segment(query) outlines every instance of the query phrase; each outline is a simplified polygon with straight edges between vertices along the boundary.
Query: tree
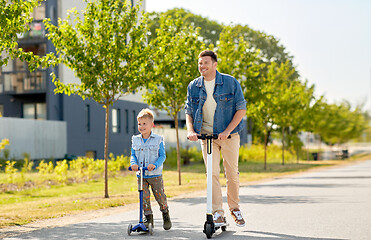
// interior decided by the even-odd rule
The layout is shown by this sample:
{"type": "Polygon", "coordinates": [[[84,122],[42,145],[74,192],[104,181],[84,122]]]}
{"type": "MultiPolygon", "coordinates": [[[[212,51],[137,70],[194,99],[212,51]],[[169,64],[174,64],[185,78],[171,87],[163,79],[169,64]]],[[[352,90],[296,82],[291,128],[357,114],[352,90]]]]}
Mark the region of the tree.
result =
{"type": "Polygon", "coordinates": [[[216,46],[219,39],[219,36],[223,29],[223,25],[213,20],[194,14],[187,10],[180,8],[175,8],[162,13],[153,12],[149,14],[150,21],[149,22],[149,26],[151,33],[149,39],[154,39],[157,35],[156,29],[160,28],[160,18],[161,14],[166,16],[170,16],[172,19],[177,18],[181,20],[185,26],[195,28],[199,27],[199,35],[200,37],[207,47],[210,47],[210,44],[216,46]]]}
{"type": "MultiPolygon", "coordinates": [[[[282,100],[280,95],[282,94],[279,90],[283,83],[288,77],[291,72],[290,67],[288,63],[283,63],[279,64],[275,62],[273,62],[268,66],[267,73],[261,76],[260,80],[262,82],[258,89],[255,89],[257,97],[252,101],[248,101],[247,106],[249,112],[255,121],[255,124],[259,126],[263,129],[264,137],[264,170],[267,166],[267,149],[269,136],[276,125],[278,120],[276,116],[277,110],[280,106],[282,100]]],[[[249,94],[249,92],[245,92],[245,96],[249,94]]]]}
{"type": "Polygon", "coordinates": [[[195,29],[190,26],[185,26],[180,18],[172,18],[163,14],[160,18],[160,27],[156,30],[157,36],[149,44],[152,48],[153,54],[152,54],[153,71],[151,71],[152,78],[147,87],[147,91],[144,95],[145,101],[156,108],[161,110],[165,110],[174,120],[176,130],[177,146],[177,163],[179,178],[179,185],[181,185],[181,172],[180,151],[178,129],[178,114],[184,107],[187,91],[187,87],[190,81],[194,79],[199,75],[197,67],[197,56],[204,47],[204,45],[199,39],[199,29],[195,29]]]}
{"type": "Polygon", "coordinates": [[[352,139],[359,137],[368,125],[363,113],[361,111],[361,106],[357,106],[354,110],[351,109],[351,105],[347,102],[343,102],[339,104],[322,104],[317,113],[319,113],[316,118],[316,123],[317,123],[315,131],[320,135],[323,141],[330,145],[338,144],[342,144],[347,142],[352,139]]]}
{"type": "Polygon", "coordinates": [[[105,107],[105,143],[104,147],[105,169],[105,197],[108,198],[108,180],[107,169],[109,134],[109,107],[122,96],[131,92],[143,85],[145,80],[144,72],[149,61],[148,48],[146,41],[147,29],[145,16],[139,17],[139,5],[132,7],[128,1],[112,0],[95,0],[88,2],[82,17],[75,9],[69,11],[66,20],[58,19],[58,26],[51,25],[50,20],[45,21],[46,28],[49,32],[48,37],[54,45],[60,61],[73,71],[82,83],[63,83],[53,75],[53,81],[56,87],[55,93],[73,94],[78,95],[85,99],[92,99],[105,107]]]}
{"type": "Polygon", "coordinates": [[[278,91],[280,92],[280,103],[275,114],[275,118],[277,123],[280,127],[282,132],[282,165],[284,165],[285,132],[288,132],[287,140],[288,146],[292,142],[294,146],[295,150],[297,154],[297,159],[299,156],[299,149],[301,145],[300,139],[296,135],[300,132],[298,131],[304,130],[309,117],[310,105],[315,96],[313,96],[314,90],[314,86],[308,87],[307,82],[303,83],[298,80],[287,81],[287,78],[285,82],[278,91]]]}

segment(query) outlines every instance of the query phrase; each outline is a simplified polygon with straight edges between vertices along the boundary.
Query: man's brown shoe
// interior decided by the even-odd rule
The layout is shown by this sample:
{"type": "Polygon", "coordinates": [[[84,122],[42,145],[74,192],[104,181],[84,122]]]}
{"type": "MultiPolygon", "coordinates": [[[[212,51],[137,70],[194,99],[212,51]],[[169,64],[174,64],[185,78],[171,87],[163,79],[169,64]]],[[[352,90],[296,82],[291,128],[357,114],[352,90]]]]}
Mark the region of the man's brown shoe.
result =
{"type": "Polygon", "coordinates": [[[235,222],[238,227],[244,227],[245,225],[245,221],[242,216],[242,214],[240,210],[241,209],[233,209],[230,211],[233,218],[235,222]]]}
{"type": "Polygon", "coordinates": [[[217,212],[216,211],[213,215],[213,220],[216,227],[226,224],[226,218],[222,216],[222,215],[217,212]]]}

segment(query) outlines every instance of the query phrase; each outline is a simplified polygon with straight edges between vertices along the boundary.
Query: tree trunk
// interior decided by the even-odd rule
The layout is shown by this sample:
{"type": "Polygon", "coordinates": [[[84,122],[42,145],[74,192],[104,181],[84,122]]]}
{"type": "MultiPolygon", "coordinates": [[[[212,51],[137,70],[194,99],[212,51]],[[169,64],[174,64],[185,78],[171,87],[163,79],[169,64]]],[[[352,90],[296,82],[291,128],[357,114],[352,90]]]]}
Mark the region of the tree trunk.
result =
{"type": "Polygon", "coordinates": [[[268,135],[268,131],[269,130],[265,129],[265,134],[264,149],[264,170],[268,169],[267,168],[267,151],[268,135]]]}
{"type": "Polygon", "coordinates": [[[284,133],[284,129],[282,126],[282,165],[284,165],[285,158],[284,156],[285,146],[284,133]]]}
{"type": "Polygon", "coordinates": [[[176,114],[174,118],[175,124],[176,133],[177,145],[177,165],[179,180],[179,185],[181,185],[181,169],[180,152],[180,145],[179,141],[178,124],[179,126],[178,121],[178,115],[176,114]]]}
{"type": "Polygon", "coordinates": [[[109,104],[108,104],[104,106],[106,107],[105,125],[105,138],[104,153],[105,167],[104,171],[105,185],[105,193],[104,197],[107,198],[109,198],[108,189],[108,151],[109,133],[109,104]]]}
{"type": "Polygon", "coordinates": [[[318,150],[317,159],[318,161],[321,160],[321,155],[320,157],[321,153],[320,155],[321,143],[321,137],[319,134],[318,146],[318,150]]]}
{"type": "Polygon", "coordinates": [[[306,144],[307,142],[307,148],[306,146],[307,150],[307,161],[309,161],[309,132],[307,132],[307,139],[306,144]]]}

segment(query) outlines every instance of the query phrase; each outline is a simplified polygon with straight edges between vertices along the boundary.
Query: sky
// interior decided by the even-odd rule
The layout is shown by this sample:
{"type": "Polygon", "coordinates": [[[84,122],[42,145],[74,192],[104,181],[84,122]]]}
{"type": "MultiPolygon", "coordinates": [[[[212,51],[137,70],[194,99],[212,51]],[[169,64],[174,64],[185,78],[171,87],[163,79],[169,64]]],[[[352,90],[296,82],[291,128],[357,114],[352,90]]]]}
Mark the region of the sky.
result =
{"type": "Polygon", "coordinates": [[[293,60],[302,80],[315,85],[315,92],[317,96],[324,95],[328,103],[339,103],[345,100],[350,102],[353,107],[360,104],[364,104],[363,110],[371,111],[371,0],[146,0],[145,7],[148,12],[161,12],[175,8],[183,8],[189,10],[193,13],[224,24],[238,24],[247,25],[252,29],[262,31],[277,38],[293,58],[293,60]]]}

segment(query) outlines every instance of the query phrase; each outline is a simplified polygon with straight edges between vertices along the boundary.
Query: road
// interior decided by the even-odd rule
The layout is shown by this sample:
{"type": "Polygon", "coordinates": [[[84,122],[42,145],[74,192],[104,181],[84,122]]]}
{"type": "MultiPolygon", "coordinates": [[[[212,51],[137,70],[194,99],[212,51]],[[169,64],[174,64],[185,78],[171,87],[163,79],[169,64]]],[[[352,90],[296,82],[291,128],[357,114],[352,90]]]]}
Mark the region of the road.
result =
{"type": "MultiPolygon", "coordinates": [[[[213,239],[231,239],[235,240],[244,239],[270,240],[285,239],[295,240],[342,239],[371,239],[371,160],[348,165],[328,168],[271,180],[254,185],[241,187],[240,194],[242,211],[247,222],[246,227],[241,228],[234,225],[231,216],[227,214],[227,220],[230,224],[225,233],[219,230],[213,235],[213,239]]],[[[132,239],[207,239],[202,230],[205,219],[206,201],[204,192],[198,196],[187,198],[172,199],[169,203],[173,224],[173,228],[169,231],[163,231],[161,215],[156,204],[154,208],[155,226],[153,235],[133,233],[131,237],[127,235],[127,227],[129,223],[136,224],[138,220],[138,210],[134,209],[78,223],[60,227],[41,229],[4,239],[69,239],[101,239],[105,240],[132,239]]]]}

